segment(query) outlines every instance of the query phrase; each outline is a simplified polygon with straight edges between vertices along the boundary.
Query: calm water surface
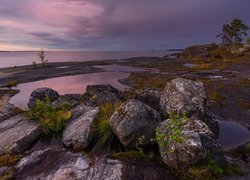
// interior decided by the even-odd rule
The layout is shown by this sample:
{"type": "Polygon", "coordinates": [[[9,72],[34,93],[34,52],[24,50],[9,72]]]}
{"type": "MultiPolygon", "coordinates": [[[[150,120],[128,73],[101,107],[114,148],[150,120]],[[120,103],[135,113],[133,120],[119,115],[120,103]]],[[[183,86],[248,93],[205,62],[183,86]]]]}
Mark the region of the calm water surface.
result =
{"type": "MultiPolygon", "coordinates": [[[[141,68],[125,66],[117,65],[106,65],[102,66],[95,66],[103,69],[108,72],[97,73],[85,74],[81,75],[67,76],[37,81],[27,83],[19,84],[16,88],[20,90],[20,93],[17,94],[10,99],[10,103],[14,104],[14,105],[23,109],[26,109],[27,107],[28,100],[33,90],[43,87],[48,87],[53,89],[57,91],[61,95],[69,93],[75,93],[82,94],[85,92],[87,85],[95,85],[108,84],[120,90],[124,89],[126,86],[118,82],[119,79],[123,79],[129,76],[130,72],[149,71],[154,71],[154,69],[141,68]]],[[[66,66],[62,68],[67,68],[66,66]]]]}
{"type": "Polygon", "coordinates": [[[250,140],[250,132],[247,128],[243,126],[238,123],[230,121],[219,121],[219,125],[220,129],[219,138],[222,145],[225,149],[237,146],[245,143],[250,140]]]}
{"type": "Polygon", "coordinates": [[[68,93],[72,94],[73,93],[83,94],[85,92],[87,85],[97,85],[108,84],[120,90],[125,88],[126,86],[123,85],[118,82],[119,79],[127,78],[129,75],[129,73],[117,72],[101,72],[103,73],[98,73],[79,75],[62,77],[32,82],[20,84],[16,87],[21,91],[10,99],[10,103],[14,104],[16,106],[21,108],[22,109],[26,109],[29,97],[34,89],[38,88],[47,87],[51,88],[55,90],[61,95],[67,94],[68,93]]]}
{"type": "MultiPolygon", "coordinates": [[[[50,51],[46,52],[46,54],[47,59],[48,57],[49,62],[57,62],[78,61],[103,60],[108,59],[118,59],[116,60],[127,58],[144,56],[149,57],[161,57],[165,55],[174,53],[176,52],[162,51],[88,51],[50,51]]],[[[34,52],[25,52],[21,51],[19,52],[0,52],[0,68],[5,67],[9,67],[25,65],[30,65],[34,61],[38,63],[40,63],[37,56],[38,52],[32,51],[34,52]]]]}

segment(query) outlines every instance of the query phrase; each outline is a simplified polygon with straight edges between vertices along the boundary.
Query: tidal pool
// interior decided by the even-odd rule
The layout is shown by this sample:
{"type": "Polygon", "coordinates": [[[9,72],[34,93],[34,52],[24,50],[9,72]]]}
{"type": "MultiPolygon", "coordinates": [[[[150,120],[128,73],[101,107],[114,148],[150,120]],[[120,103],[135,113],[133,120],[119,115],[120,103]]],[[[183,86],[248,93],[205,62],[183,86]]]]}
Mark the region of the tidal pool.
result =
{"type": "Polygon", "coordinates": [[[223,148],[226,149],[238,146],[243,144],[250,140],[250,132],[247,128],[243,126],[238,123],[231,121],[219,121],[220,132],[219,135],[219,139],[221,143],[223,148]]]}
{"type": "Polygon", "coordinates": [[[121,90],[122,89],[128,87],[118,82],[119,79],[123,79],[128,77],[130,73],[118,72],[104,72],[100,73],[96,73],[79,75],[69,76],[54,78],[43,80],[20,84],[17,87],[15,87],[21,91],[10,99],[10,103],[24,110],[28,108],[27,107],[28,100],[33,90],[38,88],[47,87],[51,88],[57,91],[60,95],[76,93],[82,94],[85,92],[87,85],[96,85],[107,84],[111,85],[116,88],[121,90]]]}

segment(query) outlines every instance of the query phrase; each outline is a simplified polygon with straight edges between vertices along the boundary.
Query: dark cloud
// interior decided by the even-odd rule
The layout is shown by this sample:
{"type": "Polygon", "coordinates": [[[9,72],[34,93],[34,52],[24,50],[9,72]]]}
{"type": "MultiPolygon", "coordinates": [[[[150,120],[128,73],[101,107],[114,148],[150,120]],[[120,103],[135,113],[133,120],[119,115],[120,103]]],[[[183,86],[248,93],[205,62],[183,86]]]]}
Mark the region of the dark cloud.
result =
{"type": "Polygon", "coordinates": [[[18,0],[2,0],[0,8],[0,33],[5,36],[0,37],[0,42],[28,47],[43,47],[51,49],[98,50],[131,50],[163,49],[184,47],[191,44],[206,43],[217,41],[216,36],[221,30],[222,25],[229,22],[234,18],[240,18],[250,26],[250,21],[249,0],[242,0],[238,1],[234,0],[188,0],[154,0],[139,0],[135,1],[129,0],[124,1],[114,0],[94,0],[90,1],[78,0],[18,0]]]}

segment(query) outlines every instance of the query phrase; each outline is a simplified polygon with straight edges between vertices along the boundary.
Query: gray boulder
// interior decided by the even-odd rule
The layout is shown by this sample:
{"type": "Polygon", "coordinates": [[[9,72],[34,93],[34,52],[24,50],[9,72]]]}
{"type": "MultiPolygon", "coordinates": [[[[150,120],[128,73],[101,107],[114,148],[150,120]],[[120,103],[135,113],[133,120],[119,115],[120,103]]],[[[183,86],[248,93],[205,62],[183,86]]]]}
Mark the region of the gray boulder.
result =
{"type": "Polygon", "coordinates": [[[176,132],[170,126],[170,119],[166,120],[159,125],[159,131],[164,134],[165,134],[164,139],[164,143],[159,143],[159,147],[161,156],[164,163],[173,168],[183,169],[191,166],[202,160],[204,160],[208,152],[210,152],[214,154],[222,151],[220,144],[213,133],[207,125],[203,122],[199,120],[191,119],[186,119],[182,118],[183,125],[180,129],[181,134],[180,136],[183,140],[183,142],[179,142],[171,139],[172,135],[176,132]]]}
{"type": "Polygon", "coordinates": [[[33,108],[35,105],[37,100],[39,100],[44,101],[47,95],[52,103],[53,102],[59,98],[59,94],[54,90],[49,88],[39,88],[37,89],[32,92],[28,102],[28,106],[29,108],[33,108]]]}
{"type": "Polygon", "coordinates": [[[59,107],[64,104],[65,105],[69,107],[70,108],[72,108],[80,104],[80,101],[76,100],[77,99],[70,97],[72,96],[61,96],[51,104],[54,105],[52,106],[59,107]]]}
{"type": "Polygon", "coordinates": [[[30,121],[26,118],[24,114],[19,114],[5,120],[1,122],[0,123],[0,155],[5,153],[6,150],[10,151],[13,153],[19,154],[25,151],[26,150],[38,140],[43,134],[43,132],[38,123],[30,121]]]}
{"type": "Polygon", "coordinates": [[[120,92],[120,94],[121,98],[125,101],[132,99],[138,100],[146,104],[152,108],[156,110],[160,110],[160,100],[162,93],[162,91],[158,90],[148,89],[140,90],[136,90],[126,89],[120,92]]]}
{"type": "Polygon", "coordinates": [[[83,150],[87,148],[91,141],[93,137],[91,132],[91,128],[94,122],[96,116],[98,112],[98,108],[95,108],[86,106],[82,108],[82,110],[84,113],[75,119],[71,120],[66,126],[65,130],[63,132],[63,142],[65,146],[70,147],[71,147],[76,150],[83,150]]]}
{"type": "Polygon", "coordinates": [[[156,110],[160,110],[160,100],[162,93],[162,91],[157,90],[153,90],[147,89],[145,90],[139,90],[135,92],[135,96],[134,99],[138,100],[143,102],[152,108],[156,110]]]}
{"type": "Polygon", "coordinates": [[[155,127],[161,122],[160,117],[158,112],[145,104],[139,101],[135,100],[131,100],[126,103],[122,105],[119,109],[115,111],[110,120],[110,124],[113,131],[125,147],[135,147],[136,143],[137,143],[139,138],[143,136],[145,137],[145,140],[144,145],[148,145],[150,143],[150,139],[154,137],[155,131],[155,127]]]}
{"type": "Polygon", "coordinates": [[[176,112],[179,114],[186,113],[187,116],[190,117],[194,118],[199,119],[205,122],[214,133],[217,137],[219,133],[219,129],[218,122],[211,113],[210,110],[208,103],[207,97],[202,82],[198,82],[181,78],[177,78],[172,80],[168,82],[160,99],[160,104],[162,113],[172,112],[176,112]]]}
{"type": "Polygon", "coordinates": [[[119,91],[111,86],[109,85],[90,85],[86,87],[86,92],[83,96],[83,100],[85,104],[92,106],[99,106],[106,103],[113,103],[117,101],[120,101],[121,99],[119,95],[119,91]]]}

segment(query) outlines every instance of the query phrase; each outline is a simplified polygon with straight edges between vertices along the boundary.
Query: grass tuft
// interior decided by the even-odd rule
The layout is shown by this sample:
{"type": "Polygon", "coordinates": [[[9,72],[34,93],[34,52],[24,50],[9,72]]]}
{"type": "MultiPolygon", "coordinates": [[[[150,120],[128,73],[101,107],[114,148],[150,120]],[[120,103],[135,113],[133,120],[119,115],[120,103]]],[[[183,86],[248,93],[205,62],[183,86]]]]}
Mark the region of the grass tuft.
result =
{"type": "Polygon", "coordinates": [[[115,111],[121,104],[122,103],[118,102],[116,103],[108,103],[101,106],[98,113],[94,124],[92,129],[94,134],[95,139],[94,140],[94,144],[93,151],[97,153],[109,153],[111,150],[113,145],[115,145],[115,141],[117,140],[111,128],[110,123],[110,118],[113,114],[115,111]]]}

